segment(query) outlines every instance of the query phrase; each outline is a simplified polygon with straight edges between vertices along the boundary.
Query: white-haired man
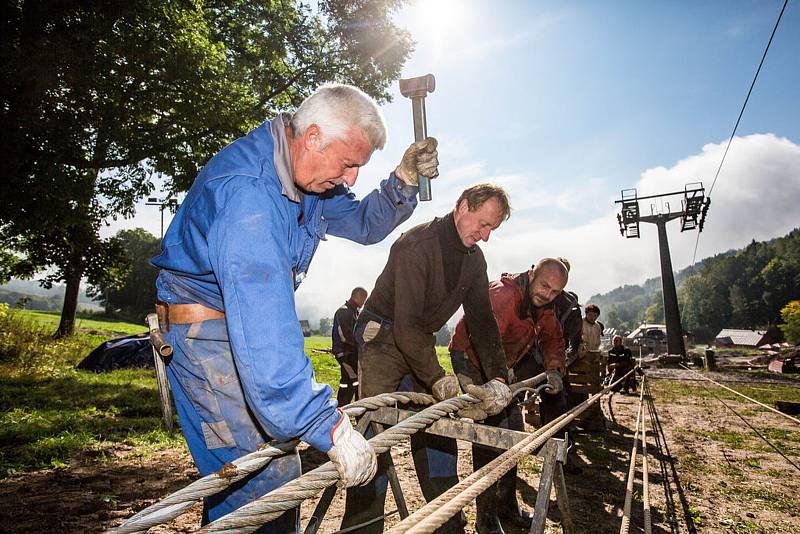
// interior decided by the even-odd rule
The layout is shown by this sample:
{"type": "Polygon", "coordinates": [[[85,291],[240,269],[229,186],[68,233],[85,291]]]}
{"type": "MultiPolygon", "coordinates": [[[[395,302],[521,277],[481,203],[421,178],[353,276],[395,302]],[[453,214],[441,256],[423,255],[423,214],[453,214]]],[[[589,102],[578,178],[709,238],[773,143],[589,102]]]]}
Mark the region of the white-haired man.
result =
{"type": "MultiPolygon", "coordinates": [[[[328,234],[367,244],[378,242],[409,217],[416,205],[417,174],[435,178],[438,164],[435,139],[414,143],[405,153],[400,164],[377,189],[359,201],[350,190],[361,168],[386,141],[386,130],[381,111],[370,97],[352,86],[326,84],[303,102],[293,115],[283,113],[230,144],[208,162],[195,181],[163,239],[161,254],[151,261],[160,271],[157,283],[161,326],[176,351],[167,369],[183,431],[198,469],[204,476],[271,440],[283,441],[298,437],[326,454],[335,462],[346,487],[367,482],[374,474],[376,463],[373,451],[332,398],[331,388],[316,383],[310,361],[304,353],[303,337],[295,310],[294,292],[306,274],[319,241],[328,234]]],[[[272,460],[264,470],[205,500],[203,523],[217,519],[302,473],[297,453],[272,460]]],[[[291,532],[299,529],[299,515],[295,508],[262,528],[264,532],[291,532]]]]}

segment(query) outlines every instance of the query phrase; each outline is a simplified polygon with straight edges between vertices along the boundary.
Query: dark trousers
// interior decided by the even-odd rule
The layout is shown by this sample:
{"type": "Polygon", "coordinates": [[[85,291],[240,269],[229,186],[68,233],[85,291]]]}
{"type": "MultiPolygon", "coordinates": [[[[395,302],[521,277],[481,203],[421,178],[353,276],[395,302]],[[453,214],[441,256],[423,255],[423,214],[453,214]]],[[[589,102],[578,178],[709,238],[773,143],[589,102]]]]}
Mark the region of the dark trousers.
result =
{"type": "Polygon", "coordinates": [[[339,364],[341,376],[337,396],[338,406],[344,406],[355,400],[359,400],[358,387],[359,389],[358,372],[358,357],[357,353],[351,352],[346,352],[336,359],[339,364]]]}
{"type": "MultiPolygon", "coordinates": [[[[414,379],[403,356],[391,340],[391,325],[384,323],[379,334],[365,343],[363,337],[365,324],[358,324],[355,331],[356,339],[359,343],[359,387],[362,398],[389,392],[408,390],[430,393],[423,385],[414,379]]],[[[433,500],[458,482],[457,471],[457,456],[450,450],[450,439],[419,432],[411,436],[412,456],[422,492],[427,501],[433,500]]],[[[365,525],[352,531],[359,534],[381,533],[384,529],[383,516],[388,484],[388,474],[389,457],[388,452],[378,456],[378,467],[376,475],[367,485],[347,489],[345,511],[341,526],[342,529],[365,525]]],[[[462,532],[466,521],[462,512],[449,519],[436,533],[451,533],[462,532]]],[[[371,428],[366,434],[368,438],[374,435],[371,428]]]]}

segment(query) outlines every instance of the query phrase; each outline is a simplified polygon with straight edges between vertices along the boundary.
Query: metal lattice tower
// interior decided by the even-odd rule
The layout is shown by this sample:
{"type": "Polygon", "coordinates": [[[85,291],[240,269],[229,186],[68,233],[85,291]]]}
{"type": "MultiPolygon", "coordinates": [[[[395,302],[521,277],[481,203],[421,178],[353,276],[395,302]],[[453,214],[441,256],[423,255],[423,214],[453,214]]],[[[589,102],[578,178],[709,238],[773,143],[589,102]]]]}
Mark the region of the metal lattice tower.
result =
{"type": "Polygon", "coordinates": [[[628,238],[640,238],[640,223],[651,223],[656,225],[658,231],[663,300],[667,335],[668,353],[685,355],[680,314],[666,230],[666,223],[675,219],[681,219],[681,232],[696,229],[702,231],[710,204],[710,197],[706,197],[702,182],[688,183],[682,191],[639,197],[635,189],[621,190],[621,199],[614,202],[621,205],[621,210],[617,217],[621,235],[628,238]],[[639,206],[639,200],[661,199],[661,203],[651,203],[650,215],[642,215],[639,206]],[[663,199],[681,195],[681,210],[672,211],[669,202],[663,199]]]}

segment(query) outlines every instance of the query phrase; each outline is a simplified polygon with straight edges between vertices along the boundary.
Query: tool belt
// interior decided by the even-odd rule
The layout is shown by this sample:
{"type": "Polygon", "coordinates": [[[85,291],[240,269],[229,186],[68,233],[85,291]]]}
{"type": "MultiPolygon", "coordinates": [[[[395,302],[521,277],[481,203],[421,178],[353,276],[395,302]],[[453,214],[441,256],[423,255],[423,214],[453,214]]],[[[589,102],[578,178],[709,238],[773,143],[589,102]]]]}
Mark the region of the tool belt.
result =
{"type": "Polygon", "coordinates": [[[224,318],[224,312],[206,307],[200,304],[170,304],[159,300],[156,305],[156,309],[160,326],[163,332],[170,332],[170,324],[188,324],[201,322],[214,319],[224,318]]]}

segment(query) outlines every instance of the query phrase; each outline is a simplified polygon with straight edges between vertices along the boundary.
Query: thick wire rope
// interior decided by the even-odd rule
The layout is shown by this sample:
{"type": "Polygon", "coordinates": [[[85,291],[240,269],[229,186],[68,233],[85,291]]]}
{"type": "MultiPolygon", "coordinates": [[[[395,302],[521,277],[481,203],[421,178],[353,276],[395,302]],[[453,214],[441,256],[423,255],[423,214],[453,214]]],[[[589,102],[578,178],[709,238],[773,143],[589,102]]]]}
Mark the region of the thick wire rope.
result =
{"type": "MultiPolygon", "coordinates": [[[[328,462],[302,476],[287,483],[254,501],[205,526],[199,532],[249,533],[254,531],[264,524],[274,519],[286,511],[296,507],[307,499],[313,498],[325,488],[333,485],[339,481],[338,471],[332,462],[328,462]]],[[[413,434],[426,428],[436,421],[480,401],[476,397],[466,394],[440,402],[410,417],[370,439],[369,443],[377,454],[388,452],[393,446],[408,438],[413,434]]],[[[545,372],[534,377],[512,385],[512,392],[546,380],[545,372]]]]}
{"type": "MultiPolygon", "coordinates": [[[[647,427],[645,420],[649,415],[649,409],[643,413],[642,428],[642,447],[643,465],[642,469],[643,485],[643,503],[644,525],[644,534],[652,534],[652,526],[649,487],[649,471],[647,445],[647,427]]],[[[644,376],[640,390],[644,393],[647,376],[644,376]]]]}
{"type": "MultiPolygon", "coordinates": [[[[729,150],[754,87],[778,27],[788,3],[788,0],[785,0],[775,24],[749,89],[724,152],[708,193],[708,197],[710,198],[729,150]]],[[[700,236],[700,232],[698,232],[694,249],[693,259],[690,265],[694,265],[696,258],[700,236]]]]}
{"type": "MultiPolygon", "coordinates": [[[[703,385],[704,389],[712,395],[729,410],[732,412],[741,420],[760,438],[766,443],[791,465],[797,470],[800,471],[800,467],[783,453],[776,445],[765,436],[731,406],[727,404],[724,400],[709,389],[703,385]]],[[[758,404],[763,406],[763,404],[743,395],[738,394],[758,404]]]]}
{"type": "Polygon", "coordinates": [[[419,534],[430,534],[462,509],[517,464],[520,458],[539,448],[549,439],[565,427],[581,413],[597,402],[614,387],[636,370],[632,369],[622,377],[582,403],[534,432],[530,436],[513,447],[436,498],[389,530],[388,534],[410,533],[419,534]]]}
{"type": "Polygon", "coordinates": [[[640,426],[642,420],[642,416],[644,396],[644,387],[640,387],[640,395],[632,447],[631,451],[628,475],[626,485],[626,490],[623,510],[623,514],[619,532],[622,534],[628,534],[630,527],[632,500],[635,482],[637,454],[640,426]]]}
{"type": "Polygon", "coordinates": [[[722,384],[702,375],[698,372],[691,369],[682,364],[680,364],[683,368],[692,372],[707,381],[714,383],[714,384],[727,390],[767,409],[773,412],[798,424],[800,424],[800,420],[758,401],[722,384]]]}
{"type": "MultiPolygon", "coordinates": [[[[264,444],[256,451],[243,456],[227,464],[219,471],[206,476],[171,494],[136,514],[118,527],[108,532],[115,534],[124,534],[145,532],[151,527],[168,522],[186,512],[198,500],[215,494],[267,465],[273,458],[293,452],[299,441],[291,440],[287,442],[272,444],[264,444]]],[[[369,411],[384,407],[395,406],[399,403],[405,404],[410,403],[422,405],[431,404],[435,402],[431,395],[411,392],[399,392],[379,395],[354,402],[343,408],[348,415],[359,416],[369,411]]]]}

